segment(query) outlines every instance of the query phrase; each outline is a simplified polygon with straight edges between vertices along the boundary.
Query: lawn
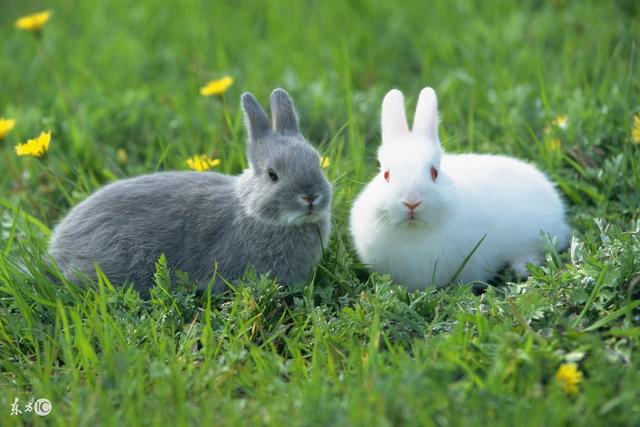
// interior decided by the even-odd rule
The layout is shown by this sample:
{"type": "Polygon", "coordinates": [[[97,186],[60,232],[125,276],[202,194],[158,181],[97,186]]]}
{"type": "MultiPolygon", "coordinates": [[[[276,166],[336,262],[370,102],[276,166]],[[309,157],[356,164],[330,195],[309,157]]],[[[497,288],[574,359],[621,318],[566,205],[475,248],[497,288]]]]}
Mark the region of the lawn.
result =
{"type": "Polygon", "coordinates": [[[0,145],[0,425],[441,425],[640,425],[640,115],[640,78],[640,7],[636,1],[406,1],[401,3],[361,0],[235,2],[88,0],[77,2],[3,1],[0,16],[0,116],[17,120],[0,145]],[[186,278],[171,281],[164,260],[157,261],[156,284],[148,301],[102,276],[92,287],[62,283],[45,255],[51,230],[67,211],[101,186],[118,179],[161,170],[188,170],[187,159],[200,153],[221,160],[212,170],[236,174],[246,166],[240,94],[251,90],[264,105],[274,87],[284,87],[297,103],[302,131],[331,162],[325,170],[334,187],[333,232],[321,263],[307,284],[286,288],[248,271],[246,279],[224,295],[196,294],[186,278]],[[507,270],[481,293],[476,283],[412,293],[386,276],[368,274],[356,258],[347,228],[349,207],[362,186],[376,173],[375,152],[380,140],[379,111],[383,95],[394,86],[405,92],[410,112],[422,86],[435,87],[441,110],[440,135],[448,152],[504,153],[534,162],[559,185],[575,235],[568,251],[548,254],[542,267],[530,266],[531,278],[520,282],[507,270]],[[50,129],[52,137],[47,154],[41,158],[17,156],[13,146],[50,129]],[[49,8],[53,14],[40,36],[14,27],[17,17],[49,8]],[[207,81],[229,75],[235,82],[222,96],[201,96],[199,90],[207,81]],[[28,401],[46,397],[54,409],[43,417],[27,411],[28,401]],[[577,383],[574,387],[556,377],[569,369],[577,383]],[[23,414],[11,415],[15,400],[23,414]]]}

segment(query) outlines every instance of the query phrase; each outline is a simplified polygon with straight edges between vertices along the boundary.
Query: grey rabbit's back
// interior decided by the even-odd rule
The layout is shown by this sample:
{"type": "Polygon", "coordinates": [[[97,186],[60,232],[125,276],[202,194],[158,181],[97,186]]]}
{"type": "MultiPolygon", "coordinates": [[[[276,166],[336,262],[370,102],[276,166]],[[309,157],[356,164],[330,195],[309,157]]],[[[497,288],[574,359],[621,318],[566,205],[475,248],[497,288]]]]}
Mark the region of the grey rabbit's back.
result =
{"type": "Polygon", "coordinates": [[[140,291],[149,286],[156,260],[163,252],[175,268],[192,272],[195,281],[208,269],[203,264],[203,258],[211,248],[209,242],[203,247],[205,236],[216,236],[222,238],[221,233],[229,229],[234,220],[233,200],[236,196],[233,189],[236,178],[215,173],[177,172],[165,172],[119,181],[101,189],[74,208],[69,214],[55,229],[50,246],[50,253],[67,278],[73,279],[78,271],[94,278],[96,262],[113,283],[133,282],[140,291]],[[218,219],[214,222],[206,221],[206,214],[218,219]]]}
{"type": "Polygon", "coordinates": [[[162,172],[119,181],[102,188],[71,210],[55,229],[49,247],[49,252],[67,279],[77,281],[84,276],[95,279],[97,263],[113,284],[131,283],[145,295],[153,284],[153,275],[157,258],[163,253],[172,271],[180,270],[188,273],[190,279],[203,286],[209,282],[217,270],[218,278],[214,285],[215,292],[225,288],[219,277],[232,281],[240,278],[250,265],[259,273],[270,273],[286,285],[305,280],[319,261],[330,231],[331,188],[321,171],[318,154],[298,132],[296,114],[291,100],[284,90],[276,89],[271,96],[273,127],[262,109],[251,94],[242,95],[242,104],[249,133],[248,151],[250,167],[237,177],[210,172],[162,172]]]}

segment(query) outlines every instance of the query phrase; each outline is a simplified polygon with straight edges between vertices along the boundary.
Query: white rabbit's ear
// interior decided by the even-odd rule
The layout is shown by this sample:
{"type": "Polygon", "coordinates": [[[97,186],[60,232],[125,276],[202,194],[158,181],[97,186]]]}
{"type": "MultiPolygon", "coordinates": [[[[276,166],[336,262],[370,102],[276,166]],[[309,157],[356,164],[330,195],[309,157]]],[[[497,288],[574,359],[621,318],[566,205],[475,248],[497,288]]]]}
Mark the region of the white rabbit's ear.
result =
{"type": "Polygon", "coordinates": [[[383,142],[387,141],[395,136],[408,133],[408,126],[405,113],[404,98],[402,92],[396,89],[393,89],[385,95],[382,105],[382,116],[381,120],[382,124],[382,136],[383,142]]]}
{"type": "Polygon", "coordinates": [[[413,125],[413,132],[425,135],[438,142],[437,133],[438,116],[437,103],[437,99],[435,91],[429,87],[425,87],[420,92],[416,108],[413,125]]]}

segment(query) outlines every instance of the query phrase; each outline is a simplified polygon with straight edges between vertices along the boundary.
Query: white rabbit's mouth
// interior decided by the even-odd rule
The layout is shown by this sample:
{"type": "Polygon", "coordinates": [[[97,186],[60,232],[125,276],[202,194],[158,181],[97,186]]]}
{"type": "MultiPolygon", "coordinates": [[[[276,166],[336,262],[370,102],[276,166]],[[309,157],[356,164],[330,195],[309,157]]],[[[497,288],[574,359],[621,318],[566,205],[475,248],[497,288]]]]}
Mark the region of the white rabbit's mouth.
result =
{"type": "Polygon", "coordinates": [[[422,216],[424,215],[422,211],[414,212],[413,214],[403,211],[400,212],[396,211],[387,211],[385,209],[379,219],[393,227],[400,227],[404,228],[407,227],[411,228],[429,226],[429,221],[422,216]]]}
{"type": "Polygon", "coordinates": [[[411,227],[426,225],[426,222],[421,219],[421,218],[414,216],[410,217],[408,217],[400,221],[399,225],[401,225],[411,227]]]}

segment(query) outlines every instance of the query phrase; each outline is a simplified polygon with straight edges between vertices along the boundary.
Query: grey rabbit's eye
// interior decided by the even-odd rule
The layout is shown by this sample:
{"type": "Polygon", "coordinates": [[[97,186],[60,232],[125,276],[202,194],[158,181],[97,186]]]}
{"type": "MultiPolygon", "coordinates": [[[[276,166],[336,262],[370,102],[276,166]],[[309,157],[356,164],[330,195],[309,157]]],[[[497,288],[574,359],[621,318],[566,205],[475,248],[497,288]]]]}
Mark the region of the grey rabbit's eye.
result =
{"type": "Polygon", "coordinates": [[[278,180],[278,176],[277,175],[273,169],[269,168],[268,170],[268,174],[270,178],[273,182],[276,182],[278,180]]]}

